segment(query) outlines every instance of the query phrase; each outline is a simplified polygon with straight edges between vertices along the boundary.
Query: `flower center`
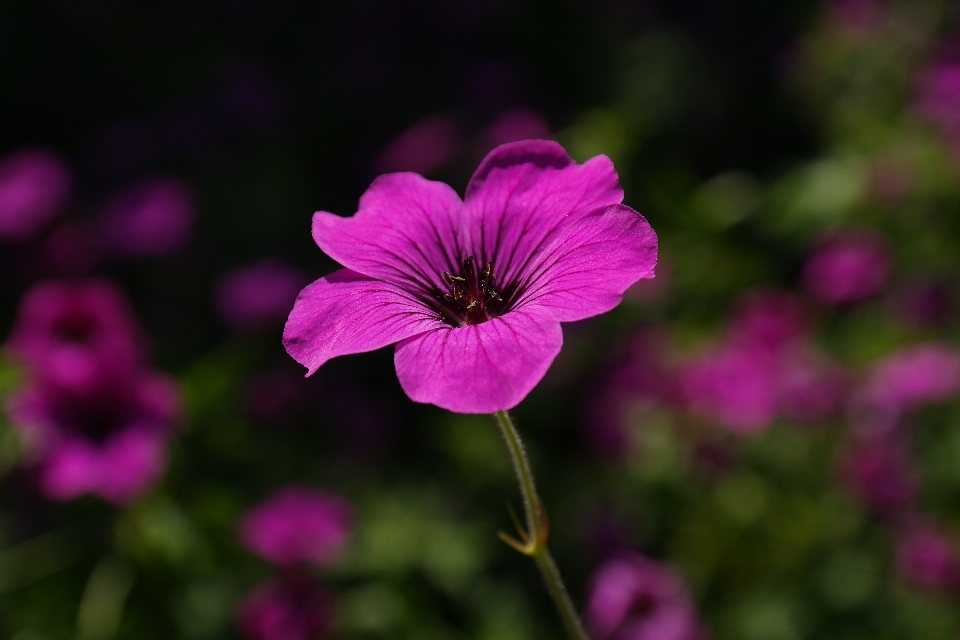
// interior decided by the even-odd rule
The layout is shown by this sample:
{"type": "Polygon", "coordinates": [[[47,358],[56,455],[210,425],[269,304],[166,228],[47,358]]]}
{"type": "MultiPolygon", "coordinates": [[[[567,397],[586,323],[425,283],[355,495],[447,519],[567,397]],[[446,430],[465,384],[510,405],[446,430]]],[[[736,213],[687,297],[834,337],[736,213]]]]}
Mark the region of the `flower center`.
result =
{"type": "Polygon", "coordinates": [[[486,268],[478,272],[475,260],[472,256],[463,260],[461,275],[455,275],[445,271],[441,275],[450,292],[443,295],[444,308],[458,325],[475,325],[489,320],[499,314],[492,313],[491,306],[498,307],[504,301],[492,287],[496,279],[493,261],[487,264],[486,268]]]}

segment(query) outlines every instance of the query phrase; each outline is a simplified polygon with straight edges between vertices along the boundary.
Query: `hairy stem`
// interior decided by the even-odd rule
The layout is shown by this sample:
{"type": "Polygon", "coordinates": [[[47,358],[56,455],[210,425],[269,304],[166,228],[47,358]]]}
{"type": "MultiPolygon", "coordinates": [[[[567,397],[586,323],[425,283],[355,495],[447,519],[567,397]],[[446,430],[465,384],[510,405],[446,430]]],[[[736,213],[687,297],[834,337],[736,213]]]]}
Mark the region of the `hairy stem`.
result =
{"type": "Polygon", "coordinates": [[[502,410],[495,414],[503,436],[509,450],[523,499],[526,519],[526,531],[519,531],[523,542],[518,542],[509,536],[501,534],[502,538],[517,550],[533,558],[545,581],[547,587],[569,636],[574,640],[589,640],[563,582],[558,569],[547,547],[548,526],[545,511],[536,490],[533,475],[521,439],[508,414],[502,410]]]}

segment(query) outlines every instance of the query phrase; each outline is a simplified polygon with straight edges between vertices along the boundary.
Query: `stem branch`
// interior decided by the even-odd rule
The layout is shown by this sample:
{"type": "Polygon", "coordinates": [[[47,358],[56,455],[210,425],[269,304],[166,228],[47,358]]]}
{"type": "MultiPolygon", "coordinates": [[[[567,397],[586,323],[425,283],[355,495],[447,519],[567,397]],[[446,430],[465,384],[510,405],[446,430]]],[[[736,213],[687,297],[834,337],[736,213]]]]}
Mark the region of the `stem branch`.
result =
{"type": "Polygon", "coordinates": [[[536,492],[532,471],[521,440],[508,414],[502,409],[495,414],[503,436],[509,450],[524,502],[527,531],[520,531],[522,543],[505,534],[500,537],[517,550],[533,558],[540,571],[568,634],[574,640],[589,640],[563,582],[558,569],[547,547],[548,525],[545,511],[542,502],[536,492]]]}

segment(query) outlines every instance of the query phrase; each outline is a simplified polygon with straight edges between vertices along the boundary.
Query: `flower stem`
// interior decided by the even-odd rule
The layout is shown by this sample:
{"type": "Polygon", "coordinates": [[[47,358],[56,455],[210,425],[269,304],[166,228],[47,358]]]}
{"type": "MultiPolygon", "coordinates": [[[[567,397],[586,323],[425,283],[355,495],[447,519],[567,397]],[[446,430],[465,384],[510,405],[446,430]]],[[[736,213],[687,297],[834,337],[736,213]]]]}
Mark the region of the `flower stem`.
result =
{"type": "Polygon", "coordinates": [[[506,411],[500,410],[495,414],[502,434],[509,450],[524,502],[526,521],[526,532],[518,525],[521,542],[502,532],[499,536],[516,550],[533,558],[545,580],[548,591],[553,599],[565,628],[570,638],[574,640],[589,640],[563,582],[558,569],[547,547],[548,523],[542,502],[536,492],[532,471],[519,435],[506,411]]]}

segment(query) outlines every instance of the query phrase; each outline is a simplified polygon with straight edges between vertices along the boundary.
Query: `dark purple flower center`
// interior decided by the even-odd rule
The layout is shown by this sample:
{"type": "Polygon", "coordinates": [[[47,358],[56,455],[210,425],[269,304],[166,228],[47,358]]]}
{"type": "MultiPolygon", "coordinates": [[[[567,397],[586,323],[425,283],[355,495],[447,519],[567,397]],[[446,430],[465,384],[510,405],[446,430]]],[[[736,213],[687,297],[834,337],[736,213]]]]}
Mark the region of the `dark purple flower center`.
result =
{"type": "Polygon", "coordinates": [[[634,623],[642,621],[648,618],[656,608],[657,604],[657,600],[653,594],[646,592],[640,592],[633,596],[626,614],[626,618],[630,623],[634,623]]]}
{"type": "Polygon", "coordinates": [[[134,418],[136,409],[125,399],[114,394],[99,393],[89,398],[65,396],[56,400],[53,407],[53,414],[57,422],[64,428],[93,442],[102,442],[127,425],[134,418]]]}
{"type": "Polygon", "coordinates": [[[486,322],[504,311],[504,302],[498,292],[493,289],[496,277],[492,260],[481,272],[477,270],[476,260],[472,256],[463,260],[461,272],[458,276],[444,270],[442,277],[450,292],[442,294],[441,305],[444,319],[455,326],[474,325],[486,322]]]}
{"type": "Polygon", "coordinates": [[[72,313],[67,313],[60,316],[54,321],[53,330],[56,336],[66,342],[84,343],[89,341],[92,337],[97,327],[97,319],[91,314],[81,311],[77,311],[72,313]]]}

